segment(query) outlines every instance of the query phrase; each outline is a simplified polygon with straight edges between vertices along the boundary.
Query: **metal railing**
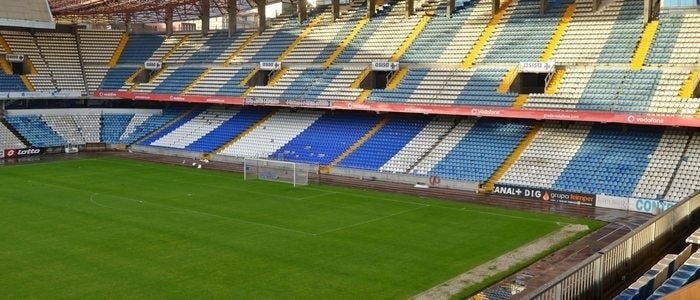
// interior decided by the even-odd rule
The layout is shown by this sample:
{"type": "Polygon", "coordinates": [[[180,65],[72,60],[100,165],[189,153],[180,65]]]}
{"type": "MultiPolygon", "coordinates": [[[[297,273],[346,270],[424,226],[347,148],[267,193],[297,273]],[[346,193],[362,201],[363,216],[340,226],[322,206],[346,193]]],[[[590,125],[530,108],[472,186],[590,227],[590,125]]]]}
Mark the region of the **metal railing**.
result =
{"type": "Polygon", "coordinates": [[[631,266],[645,263],[652,256],[658,254],[665,249],[664,245],[671,243],[673,238],[678,238],[678,234],[685,232],[694,224],[691,218],[699,213],[700,201],[700,193],[697,193],[680,202],[672,208],[651,219],[637,229],[631,232],[574,267],[547,284],[525,295],[522,299],[602,299],[607,291],[616,286],[624,279],[631,266]]]}

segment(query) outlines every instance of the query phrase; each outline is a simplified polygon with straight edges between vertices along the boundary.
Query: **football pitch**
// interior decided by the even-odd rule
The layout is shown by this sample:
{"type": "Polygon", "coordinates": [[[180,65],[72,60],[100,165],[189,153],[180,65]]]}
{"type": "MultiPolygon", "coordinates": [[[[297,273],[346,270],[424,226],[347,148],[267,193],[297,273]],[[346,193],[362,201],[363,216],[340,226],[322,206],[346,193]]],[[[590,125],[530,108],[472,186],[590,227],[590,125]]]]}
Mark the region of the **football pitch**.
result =
{"type": "Polygon", "coordinates": [[[242,181],[242,174],[237,174],[105,157],[0,167],[0,294],[5,298],[148,298],[152,299],[193,298],[263,299],[278,298],[329,299],[405,299],[431,288],[472,268],[570,224],[584,224],[597,229],[601,224],[595,221],[369,191],[314,185],[294,188],[289,184],[261,181],[242,181]]]}

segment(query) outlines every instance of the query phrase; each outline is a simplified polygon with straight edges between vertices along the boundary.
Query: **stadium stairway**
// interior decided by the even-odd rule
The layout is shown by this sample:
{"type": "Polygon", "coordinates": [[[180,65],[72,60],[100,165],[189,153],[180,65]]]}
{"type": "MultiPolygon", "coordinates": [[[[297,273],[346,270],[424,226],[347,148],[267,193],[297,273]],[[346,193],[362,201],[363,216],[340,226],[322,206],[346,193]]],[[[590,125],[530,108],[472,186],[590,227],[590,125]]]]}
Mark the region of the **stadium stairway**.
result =
{"type": "Polygon", "coordinates": [[[173,55],[177,50],[180,47],[188,40],[189,36],[190,35],[183,35],[181,39],[176,43],[173,46],[164,56],[160,58],[160,61],[163,62],[167,61],[169,57],[173,55]]]}
{"type": "Polygon", "coordinates": [[[571,20],[576,9],[576,5],[577,4],[573,3],[568,6],[563,15],[553,34],[544,51],[540,58],[540,62],[545,62],[550,60],[561,39],[567,28],[571,20]]]}
{"type": "Polygon", "coordinates": [[[275,72],[274,76],[268,81],[267,86],[272,86],[276,84],[289,70],[288,66],[283,68],[282,67],[279,71],[275,72]]]}
{"type": "Polygon", "coordinates": [[[0,47],[1,45],[6,54],[11,54],[13,53],[11,48],[10,46],[2,35],[0,33],[0,47]]]}
{"type": "Polygon", "coordinates": [[[345,38],[340,42],[336,48],[326,60],[323,64],[324,67],[327,68],[331,66],[336,59],[345,49],[360,31],[365,25],[369,19],[365,18],[358,21],[358,22],[355,26],[345,38]]]}
{"type": "Polygon", "coordinates": [[[679,93],[679,97],[687,99],[692,97],[697,85],[700,80],[700,71],[692,71],[688,76],[688,77],[684,82],[679,93]]]}
{"type": "Polygon", "coordinates": [[[112,67],[116,66],[127,44],[129,37],[129,35],[125,32],[124,32],[111,58],[108,63],[108,67],[112,67]]]}
{"type": "Polygon", "coordinates": [[[400,68],[394,75],[387,84],[385,90],[394,90],[398,86],[401,81],[406,75],[408,73],[408,69],[406,68],[400,68]]]}
{"type": "Polygon", "coordinates": [[[657,30],[659,24],[659,20],[653,20],[646,24],[635,52],[632,58],[632,61],[630,67],[631,70],[640,70],[644,63],[657,30]]]}
{"type": "Polygon", "coordinates": [[[427,24],[430,21],[432,12],[429,12],[422,16],[420,20],[415,26],[403,42],[396,51],[389,59],[389,61],[398,62],[399,60],[408,49],[416,38],[420,35],[427,24]]]}
{"type": "Polygon", "coordinates": [[[228,57],[224,63],[224,66],[227,67],[234,62],[234,61],[247,46],[254,40],[255,40],[258,35],[258,33],[256,32],[252,34],[241,44],[241,46],[237,49],[228,57]]]}
{"type": "Polygon", "coordinates": [[[206,69],[196,78],[186,87],[182,90],[181,95],[185,95],[201,81],[205,76],[211,72],[212,68],[210,67],[206,69]]]}
{"type": "Polygon", "coordinates": [[[512,83],[517,76],[518,74],[518,68],[510,68],[506,73],[497,89],[497,92],[502,94],[508,92],[512,83]]]}
{"type": "Polygon", "coordinates": [[[501,5],[498,12],[495,14],[493,16],[482,32],[478,39],[469,51],[462,63],[462,68],[469,68],[471,67],[496,27],[500,22],[506,12],[507,7],[511,4],[511,0],[505,0],[501,5]]]}
{"type": "Polygon", "coordinates": [[[565,69],[558,69],[551,78],[548,84],[545,89],[545,94],[549,94],[551,95],[556,93],[559,86],[566,72],[565,69]]]}
{"type": "Polygon", "coordinates": [[[496,170],[483,184],[480,189],[481,192],[492,192],[495,186],[495,183],[499,181],[501,178],[519,158],[523,152],[531,143],[535,138],[542,127],[542,122],[537,122],[517,146],[496,170]]]}
{"type": "Polygon", "coordinates": [[[12,75],[13,73],[12,69],[8,62],[3,58],[0,58],[0,68],[1,66],[6,75],[12,75]]]}
{"type": "Polygon", "coordinates": [[[302,30],[295,40],[280,54],[276,61],[281,62],[296,48],[299,44],[315,27],[322,19],[322,15],[318,15],[309,22],[304,30],[302,30]]]}
{"type": "Polygon", "coordinates": [[[527,100],[528,96],[528,94],[519,94],[515,99],[515,100],[513,103],[512,108],[514,108],[518,109],[522,108],[527,100]]]}
{"type": "Polygon", "coordinates": [[[249,133],[257,128],[262,124],[263,124],[267,121],[278,112],[278,109],[273,109],[261,118],[237,134],[233,136],[233,138],[226,142],[224,144],[212,151],[214,153],[219,153],[225,149],[229,147],[238,141],[249,133]]]}
{"type": "Polygon", "coordinates": [[[27,90],[27,91],[32,92],[36,91],[33,85],[26,75],[20,75],[20,78],[21,80],[24,84],[27,90]]]}
{"type": "Polygon", "coordinates": [[[376,123],[373,128],[368,131],[352,145],[346,150],[326,166],[322,167],[320,171],[326,174],[330,173],[330,170],[335,166],[342,161],[362,145],[373,136],[388,122],[391,117],[388,115],[386,115],[376,123]]]}
{"type": "MultiPolygon", "coordinates": [[[[163,81],[167,76],[163,78],[159,78],[164,74],[169,74],[173,72],[173,70],[169,70],[169,68],[165,66],[163,66],[163,67],[150,77],[150,79],[144,84],[150,84],[148,85],[156,84],[156,85],[163,81]]],[[[127,83],[131,83],[132,85],[128,89],[128,91],[132,92],[139,88],[141,84],[133,82],[133,81],[140,72],[138,72],[142,69],[139,69],[139,71],[135,72],[131,77],[127,79],[127,83]]]]}

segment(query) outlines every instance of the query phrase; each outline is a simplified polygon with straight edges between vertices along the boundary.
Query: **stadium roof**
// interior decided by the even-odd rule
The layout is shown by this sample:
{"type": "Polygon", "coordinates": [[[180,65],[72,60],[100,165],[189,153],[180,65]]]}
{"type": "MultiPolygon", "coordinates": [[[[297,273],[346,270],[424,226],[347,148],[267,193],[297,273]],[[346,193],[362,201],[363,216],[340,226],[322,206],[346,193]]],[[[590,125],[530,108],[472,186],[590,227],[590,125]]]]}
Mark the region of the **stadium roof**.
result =
{"type": "MultiPolygon", "coordinates": [[[[84,20],[115,22],[123,22],[127,13],[131,13],[131,21],[135,23],[156,23],[164,21],[166,7],[173,6],[173,21],[182,21],[198,19],[201,13],[199,4],[200,0],[48,0],[53,16],[58,20],[71,20],[75,21],[84,20]]],[[[211,0],[210,16],[214,17],[223,15],[227,13],[227,0],[211,0]]],[[[256,7],[256,0],[236,0],[240,11],[256,7]]]]}

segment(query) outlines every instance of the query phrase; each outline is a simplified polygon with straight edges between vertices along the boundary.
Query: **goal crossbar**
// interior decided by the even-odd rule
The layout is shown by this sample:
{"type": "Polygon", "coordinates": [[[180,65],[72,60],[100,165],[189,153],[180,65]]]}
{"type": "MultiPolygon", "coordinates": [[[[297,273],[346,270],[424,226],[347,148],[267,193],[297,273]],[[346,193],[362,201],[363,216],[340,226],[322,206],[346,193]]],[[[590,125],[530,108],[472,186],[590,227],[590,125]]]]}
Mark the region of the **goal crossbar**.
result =
{"type": "Polygon", "coordinates": [[[243,163],[244,165],[244,180],[254,180],[258,179],[262,180],[282,182],[290,183],[294,186],[303,185],[308,185],[309,169],[304,165],[292,162],[255,158],[245,158],[243,163]]]}

